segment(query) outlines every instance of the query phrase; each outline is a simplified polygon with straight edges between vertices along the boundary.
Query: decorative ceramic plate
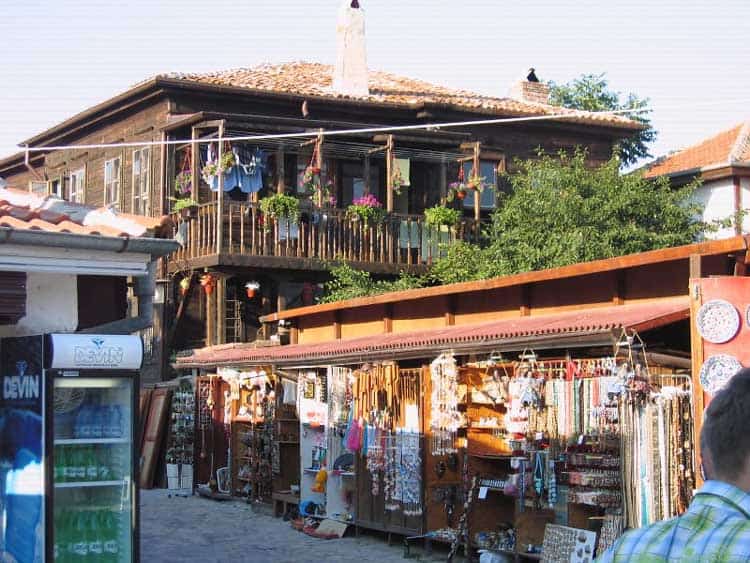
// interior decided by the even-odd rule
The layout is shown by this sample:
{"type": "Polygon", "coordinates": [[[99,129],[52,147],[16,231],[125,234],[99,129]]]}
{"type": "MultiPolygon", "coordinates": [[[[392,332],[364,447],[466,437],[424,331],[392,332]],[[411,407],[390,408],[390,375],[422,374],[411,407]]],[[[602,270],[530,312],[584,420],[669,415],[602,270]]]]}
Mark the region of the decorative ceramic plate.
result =
{"type": "Polygon", "coordinates": [[[734,356],[723,354],[719,354],[710,357],[705,361],[700,371],[700,382],[706,392],[713,395],[726,385],[733,375],[742,368],[741,363],[734,356]]]}
{"type": "Polygon", "coordinates": [[[696,319],[698,331],[705,340],[709,342],[718,344],[727,342],[733,338],[739,329],[740,323],[740,315],[736,308],[729,302],[721,299],[714,299],[703,304],[698,311],[696,319]]]}

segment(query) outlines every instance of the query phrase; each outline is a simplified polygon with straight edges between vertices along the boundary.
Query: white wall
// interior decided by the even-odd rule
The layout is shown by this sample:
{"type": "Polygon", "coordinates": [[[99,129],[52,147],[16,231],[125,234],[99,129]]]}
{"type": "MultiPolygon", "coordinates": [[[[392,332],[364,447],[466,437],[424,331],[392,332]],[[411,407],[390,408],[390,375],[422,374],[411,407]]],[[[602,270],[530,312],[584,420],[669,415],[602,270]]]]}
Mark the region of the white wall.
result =
{"type": "Polygon", "coordinates": [[[8,325],[0,326],[0,337],[22,336],[38,334],[49,332],[72,332],[76,330],[78,323],[77,276],[69,274],[57,274],[33,272],[27,272],[27,281],[26,316],[20,319],[16,325],[8,325]]]}
{"type": "MultiPolygon", "coordinates": [[[[693,197],[698,202],[705,206],[701,219],[705,222],[709,223],[729,218],[734,219],[735,205],[734,187],[732,177],[713,181],[705,181],[703,185],[697,189],[693,197]]],[[[711,239],[726,238],[735,236],[735,231],[733,226],[722,228],[715,232],[707,233],[706,237],[711,239]]],[[[748,195],[745,205],[750,205],[750,191],[748,195]]],[[[750,222],[746,223],[750,226],[750,222]]]]}

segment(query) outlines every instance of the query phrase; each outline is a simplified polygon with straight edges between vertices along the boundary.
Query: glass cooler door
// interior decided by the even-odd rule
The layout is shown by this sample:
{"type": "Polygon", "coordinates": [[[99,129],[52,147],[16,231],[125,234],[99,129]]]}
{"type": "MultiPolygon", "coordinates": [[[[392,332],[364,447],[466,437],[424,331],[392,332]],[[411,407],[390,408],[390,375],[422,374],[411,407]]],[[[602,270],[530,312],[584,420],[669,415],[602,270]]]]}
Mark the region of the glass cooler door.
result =
{"type": "Polygon", "coordinates": [[[55,560],[67,563],[78,561],[126,562],[133,561],[133,542],[134,504],[132,496],[133,471],[133,380],[128,378],[104,377],[55,377],[54,384],[53,414],[54,418],[54,455],[53,460],[54,482],[54,548],[55,560]]]}

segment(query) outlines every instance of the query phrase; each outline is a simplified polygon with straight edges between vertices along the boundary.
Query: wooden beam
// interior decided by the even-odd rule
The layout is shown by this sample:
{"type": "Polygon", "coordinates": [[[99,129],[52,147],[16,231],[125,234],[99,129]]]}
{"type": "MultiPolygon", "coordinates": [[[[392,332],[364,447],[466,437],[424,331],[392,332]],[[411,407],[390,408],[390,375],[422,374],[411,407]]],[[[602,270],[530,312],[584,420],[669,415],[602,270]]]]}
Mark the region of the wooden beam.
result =
{"type": "Polygon", "coordinates": [[[702,302],[699,277],[693,277],[693,259],[691,255],[691,271],[689,291],[690,295],[690,313],[691,317],[690,328],[692,376],[693,407],[694,459],[696,472],[695,477],[696,489],[703,485],[703,480],[699,470],[701,459],[700,434],[702,426],[704,407],[704,394],[702,385],[700,381],[700,370],[703,364],[703,339],[697,329],[696,316],[702,302]]]}
{"type": "Polygon", "coordinates": [[[323,204],[323,191],[322,186],[323,180],[322,176],[323,172],[323,149],[324,137],[322,133],[322,128],[317,138],[316,151],[316,167],[320,170],[320,174],[321,188],[317,194],[318,205],[320,208],[323,204]]]}
{"type": "Polygon", "coordinates": [[[735,235],[742,235],[742,227],[743,219],[742,212],[743,208],[742,203],[742,196],[741,185],[739,176],[733,176],[734,200],[735,235]]]}
{"type": "Polygon", "coordinates": [[[448,295],[446,299],[447,299],[445,315],[445,326],[455,326],[455,315],[457,307],[457,303],[458,299],[457,295],[448,295]]]}
{"type": "Polygon", "coordinates": [[[383,333],[391,333],[393,330],[393,304],[386,304],[384,308],[383,325],[383,333]]]}
{"type": "Polygon", "coordinates": [[[371,184],[370,186],[371,178],[371,164],[370,160],[369,155],[365,155],[363,165],[364,187],[364,193],[368,195],[371,191],[371,184]]]}
{"type": "Polygon", "coordinates": [[[291,345],[295,345],[299,343],[299,328],[295,325],[291,327],[290,332],[290,343],[291,345]]]}
{"type": "Polygon", "coordinates": [[[283,145],[280,145],[276,152],[276,168],[277,182],[276,189],[277,193],[282,194],[285,192],[285,153],[283,145]]]}
{"type": "Polygon", "coordinates": [[[393,135],[387,135],[386,154],[386,211],[390,213],[393,212],[394,201],[393,180],[393,173],[394,157],[393,152],[394,146],[393,135]]]}
{"type": "MultiPolygon", "coordinates": [[[[480,231],[479,233],[480,226],[479,224],[481,217],[481,193],[478,189],[474,195],[474,217],[476,224],[476,240],[479,240],[480,231]]],[[[474,143],[473,154],[473,159],[472,163],[473,167],[473,174],[477,176],[481,175],[480,157],[481,149],[481,145],[478,141],[474,143]]]]}
{"type": "Polygon", "coordinates": [[[332,325],[333,331],[333,338],[340,341],[342,332],[341,314],[340,310],[334,313],[334,320],[332,325]]]}
{"type": "MultiPolygon", "coordinates": [[[[219,254],[222,252],[223,242],[224,220],[223,222],[224,210],[224,174],[220,172],[218,176],[217,209],[216,232],[216,253],[219,254]]],[[[223,138],[225,130],[225,122],[221,121],[219,125],[218,134],[219,138],[223,138]]],[[[220,165],[221,162],[223,147],[223,142],[218,142],[218,152],[217,157],[220,165]]]]}
{"type": "Polygon", "coordinates": [[[689,278],[702,278],[702,256],[699,254],[691,254],[689,257],[689,278]]]}
{"type": "Polygon", "coordinates": [[[197,127],[193,127],[191,131],[191,169],[193,188],[193,197],[196,202],[200,204],[200,185],[199,162],[199,145],[197,142],[199,136],[197,127]]]}
{"type": "Polygon", "coordinates": [[[217,276],[216,287],[215,291],[216,295],[216,344],[224,344],[226,341],[226,276],[217,276]]]}

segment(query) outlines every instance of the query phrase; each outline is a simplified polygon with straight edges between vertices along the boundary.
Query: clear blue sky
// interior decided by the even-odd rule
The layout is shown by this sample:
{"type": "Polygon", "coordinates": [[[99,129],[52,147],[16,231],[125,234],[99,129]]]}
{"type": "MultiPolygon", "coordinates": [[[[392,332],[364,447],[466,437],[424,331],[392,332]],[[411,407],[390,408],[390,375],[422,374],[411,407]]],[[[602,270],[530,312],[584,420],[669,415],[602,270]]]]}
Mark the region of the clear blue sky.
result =
{"type": "MultiPolygon", "coordinates": [[[[681,1],[536,1],[517,2],[493,0],[359,0],[366,10],[369,67],[443,84],[502,96],[527,67],[534,66],[541,79],[565,82],[585,72],[606,72],[613,88],[651,98],[659,139],[651,151],[656,155],[684,146],[748,118],[750,103],[750,4],[747,0],[681,1]],[[691,109],[690,104],[717,104],[691,109]]],[[[293,60],[333,62],[335,51],[335,18],[340,0],[131,0],[124,2],[92,0],[0,0],[0,157],[15,151],[19,142],[96,103],[121,92],[148,76],[167,71],[203,71],[293,60]]]]}

